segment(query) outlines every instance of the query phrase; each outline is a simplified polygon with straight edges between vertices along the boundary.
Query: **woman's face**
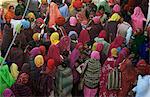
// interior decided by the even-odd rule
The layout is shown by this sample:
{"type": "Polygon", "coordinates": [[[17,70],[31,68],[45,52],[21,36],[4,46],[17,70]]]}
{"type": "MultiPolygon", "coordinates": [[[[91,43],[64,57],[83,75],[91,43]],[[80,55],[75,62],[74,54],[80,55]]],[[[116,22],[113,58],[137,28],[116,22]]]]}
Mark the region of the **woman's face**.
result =
{"type": "Polygon", "coordinates": [[[14,12],[14,7],[10,7],[9,11],[10,10],[12,12],[14,12]]]}

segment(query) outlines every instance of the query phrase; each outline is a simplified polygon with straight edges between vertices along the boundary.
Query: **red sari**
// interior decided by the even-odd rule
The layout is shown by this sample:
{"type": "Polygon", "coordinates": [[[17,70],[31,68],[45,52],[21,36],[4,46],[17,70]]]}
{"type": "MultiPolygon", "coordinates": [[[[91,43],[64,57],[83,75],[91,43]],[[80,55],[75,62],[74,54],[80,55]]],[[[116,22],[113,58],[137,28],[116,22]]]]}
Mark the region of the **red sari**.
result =
{"type": "Polygon", "coordinates": [[[99,93],[99,97],[117,97],[117,91],[115,91],[111,90],[111,91],[107,89],[107,85],[108,77],[109,72],[115,67],[115,63],[114,65],[115,59],[113,57],[109,57],[109,59],[108,57],[104,64],[101,71],[100,78],[100,84],[99,82],[100,88],[99,86],[100,90],[99,93]]]}

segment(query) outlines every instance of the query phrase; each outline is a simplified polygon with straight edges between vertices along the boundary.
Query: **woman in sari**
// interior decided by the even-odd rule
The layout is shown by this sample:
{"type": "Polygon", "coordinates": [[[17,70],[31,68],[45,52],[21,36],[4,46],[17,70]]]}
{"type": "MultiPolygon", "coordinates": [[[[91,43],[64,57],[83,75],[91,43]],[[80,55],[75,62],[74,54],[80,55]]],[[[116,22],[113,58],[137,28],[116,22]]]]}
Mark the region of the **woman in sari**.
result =
{"type": "Polygon", "coordinates": [[[118,53],[116,48],[113,48],[111,51],[111,56],[107,58],[107,59],[103,65],[101,70],[100,81],[99,86],[100,84],[99,89],[100,87],[99,96],[100,97],[117,97],[117,91],[113,90],[108,90],[107,87],[108,82],[107,84],[108,79],[108,75],[111,70],[113,70],[114,67],[115,69],[115,64],[117,56],[117,52],[118,53]]]}
{"type": "Polygon", "coordinates": [[[104,27],[107,32],[107,40],[110,44],[115,38],[117,33],[117,26],[119,22],[119,21],[121,18],[119,14],[118,13],[114,13],[110,18],[108,21],[107,23],[106,21],[105,27],[104,27]]]}
{"type": "Polygon", "coordinates": [[[131,17],[132,21],[133,32],[135,33],[136,30],[139,29],[143,30],[143,25],[144,27],[143,22],[147,20],[146,19],[140,7],[136,7],[134,10],[134,12],[131,17]]]}
{"type": "Polygon", "coordinates": [[[52,1],[49,6],[48,11],[49,15],[49,19],[48,26],[49,28],[56,24],[55,22],[57,18],[61,17],[61,14],[59,10],[58,6],[54,1],[56,0],[52,0],[52,1]]]}

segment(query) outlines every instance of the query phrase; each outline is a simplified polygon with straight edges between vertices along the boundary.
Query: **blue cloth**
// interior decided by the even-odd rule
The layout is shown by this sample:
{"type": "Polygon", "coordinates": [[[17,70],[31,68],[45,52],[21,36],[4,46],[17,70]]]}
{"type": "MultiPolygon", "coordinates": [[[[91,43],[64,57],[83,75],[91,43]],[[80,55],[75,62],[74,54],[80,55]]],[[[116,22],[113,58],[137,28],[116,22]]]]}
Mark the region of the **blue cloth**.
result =
{"type": "Polygon", "coordinates": [[[59,10],[62,16],[65,18],[69,17],[69,10],[67,5],[66,4],[64,5],[63,6],[59,8],[59,10]]]}

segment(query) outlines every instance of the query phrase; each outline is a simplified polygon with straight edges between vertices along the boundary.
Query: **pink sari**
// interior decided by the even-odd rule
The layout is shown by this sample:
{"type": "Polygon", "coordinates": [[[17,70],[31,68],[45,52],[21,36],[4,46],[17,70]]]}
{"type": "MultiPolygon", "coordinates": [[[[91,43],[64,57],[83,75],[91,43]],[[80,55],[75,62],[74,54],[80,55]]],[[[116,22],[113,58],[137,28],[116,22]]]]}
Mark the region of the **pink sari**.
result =
{"type": "Polygon", "coordinates": [[[134,10],[134,12],[132,16],[131,15],[132,22],[133,32],[134,32],[138,29],[144,30],[143,29],[143,22],[145,18],[145,17],[140,7],[136,7],[134,10]]]}

